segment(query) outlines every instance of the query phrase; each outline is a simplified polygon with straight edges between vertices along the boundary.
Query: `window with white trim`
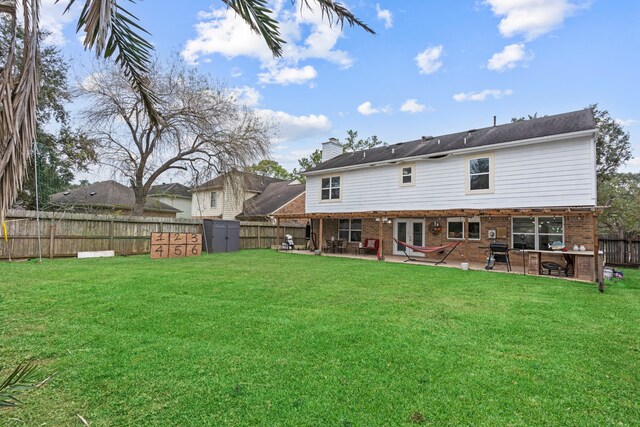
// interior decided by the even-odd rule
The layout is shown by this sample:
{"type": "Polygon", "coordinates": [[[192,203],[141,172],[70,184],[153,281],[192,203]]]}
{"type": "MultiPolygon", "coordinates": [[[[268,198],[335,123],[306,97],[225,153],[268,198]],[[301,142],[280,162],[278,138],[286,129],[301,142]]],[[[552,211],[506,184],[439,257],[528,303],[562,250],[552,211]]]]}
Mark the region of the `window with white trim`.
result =
{"type": "Polygon", "coordinates": [[[333,176],[331,177],[326,177],[321,179],[321,200],[339,200],[340,196],[341,176],[333,176]]]}
{"type": "Polygon", "coordinates": [[[415,182],[415,167],[412,165],[405,165],[400,168],[401,175],[400,178],[400,185],[405,186],[412,186],[415,182]]]}
{"type": "Polygon", "coordinates": [[[467,178],[466,191],[468,194],[483,193],[488,193],[493,192],[493,186],[494,158],[493,154],[485,154],[466,158],[467,164],[467,178]]]}
{"type": "Polygon", "coordinates": [[[210,207],[212,208],[216,208],[217,206],[217,192],[211,192],[210,195],[210,207]]]}
{"type": "MultiPolygon", "coordinates": [[[[452,218],[447,218],[447,239],[452,240],[461,240],[465,239],[465,217],[454,217],[452,218]]],[[[481,224],[480,217],[469,217],[468,236],[468,240],[480,240],[481,232],[481,224]]]]}
{"type": "Polygon", "coordinates": [[[345,240],[351,242],[361,242],[362,219],[339,219],[338,236],[339,240],[345,240]]]}
{"type": "Polygon", "coordinates": [[[512,217],[512,247],[517,248],[523,248],[525,243],[527,249],[544,250],[550,250],[550,245],[557,241],[564,242],[564,226],[563,217],[512,217]]]}

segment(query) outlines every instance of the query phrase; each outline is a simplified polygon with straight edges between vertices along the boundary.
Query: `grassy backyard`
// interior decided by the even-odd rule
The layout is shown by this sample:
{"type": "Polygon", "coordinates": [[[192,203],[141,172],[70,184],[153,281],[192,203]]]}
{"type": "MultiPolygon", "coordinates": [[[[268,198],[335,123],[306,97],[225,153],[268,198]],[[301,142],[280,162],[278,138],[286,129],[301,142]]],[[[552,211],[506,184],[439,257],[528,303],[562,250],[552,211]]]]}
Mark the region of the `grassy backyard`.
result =
{"type": "Polygon", "coordinates": [[[312,425],[357,426],[422,424],[427,425],[639,425],[640,417],[640,272],[626,270],[627,277],[600,294],[593,285],[554,279],[358,260],[273,253],[269,251],[247,251],[194,258],[150,260],[145,256],[94,260],[61,260],[0,265],[0,364],[6,370],[26,357],[41,361],[40,376],[57,373],[47,386],[25,395],[23,407],[0,411],[0,425],[81,425],[78,413],[95,426],[150,425],[312,425]]]}

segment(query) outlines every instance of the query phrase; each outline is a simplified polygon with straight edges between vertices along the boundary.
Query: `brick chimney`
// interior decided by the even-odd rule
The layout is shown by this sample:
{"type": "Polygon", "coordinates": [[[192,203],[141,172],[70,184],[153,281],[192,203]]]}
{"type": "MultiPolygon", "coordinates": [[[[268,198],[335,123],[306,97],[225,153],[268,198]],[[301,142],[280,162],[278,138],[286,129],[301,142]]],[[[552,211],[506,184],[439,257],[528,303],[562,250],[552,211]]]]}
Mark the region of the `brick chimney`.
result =
{"type": "Polygon", "coordinates": [[[327,142],[322,143],[322,162],[327,161],[343,153],[343,146],[339,143],[337,138],[330,138],[327,142]]]}

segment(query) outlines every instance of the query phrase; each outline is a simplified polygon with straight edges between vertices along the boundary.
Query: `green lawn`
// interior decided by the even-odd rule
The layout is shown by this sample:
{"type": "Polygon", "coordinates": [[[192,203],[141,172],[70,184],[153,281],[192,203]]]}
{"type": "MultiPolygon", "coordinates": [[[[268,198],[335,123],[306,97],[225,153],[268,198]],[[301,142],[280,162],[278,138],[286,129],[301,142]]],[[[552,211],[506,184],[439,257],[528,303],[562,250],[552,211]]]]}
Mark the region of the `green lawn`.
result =
{"type": "Polygon", "coordinates": [[[80,426],[79,413],[94,426],[152,425],[195,426],[217,425],[358,426],[425,424],[430,425],[640,425],[640,273],[626,270],[627,277],[600,294],[594,285],[555,279],[348,259],[282,254],[269,251],[244,251],[239,253],[152,261],[143,256],[92,260],[61,260],[0,265],[0,365],[7,368],[28,357],[42,361],[40,376],[56,373],[50,384],[24,396],[24,406],[0,412],[0,425],[80,426]]]}

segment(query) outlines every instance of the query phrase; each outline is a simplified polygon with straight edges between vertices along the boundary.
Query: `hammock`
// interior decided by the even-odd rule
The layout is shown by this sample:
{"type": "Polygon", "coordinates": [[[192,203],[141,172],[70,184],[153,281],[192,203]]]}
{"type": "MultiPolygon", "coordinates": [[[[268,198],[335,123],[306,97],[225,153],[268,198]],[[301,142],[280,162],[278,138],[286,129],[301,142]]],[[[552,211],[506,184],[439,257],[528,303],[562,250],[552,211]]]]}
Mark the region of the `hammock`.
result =
{"type": "Polygon", "coordinates": [[[459,244],[461,242],[450,243],[445,245],[439,246],[415,246],[398,240],[397,238],[392,239],[400,246],[401,244],[404,248],[402,250],[407,258],[404,262],[411,261],[429,262],[437,264],[446,263],[445,260],[455,249],[459,244]],[[441,260],[437,261],[426,260],[413,258],[412,259],[406,251],[407,246],[413,251],[418,252],[425,254],[436,252],[443,253],[448,248],[452,248],[441,260]]]}

